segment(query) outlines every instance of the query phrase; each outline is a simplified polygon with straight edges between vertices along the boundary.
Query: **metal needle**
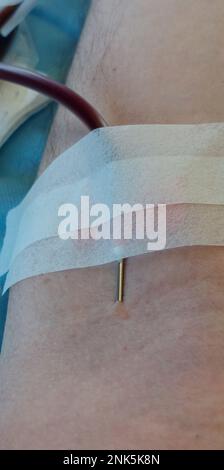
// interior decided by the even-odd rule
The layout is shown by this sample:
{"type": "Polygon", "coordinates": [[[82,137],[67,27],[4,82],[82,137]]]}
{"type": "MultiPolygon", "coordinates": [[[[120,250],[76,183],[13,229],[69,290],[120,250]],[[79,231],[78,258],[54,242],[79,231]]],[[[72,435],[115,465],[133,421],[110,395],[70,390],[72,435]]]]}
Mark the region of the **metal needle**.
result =
{"type": "Polygon", "coordinates": [[[125,261],[123,258],[120,262],[119,260],[118,269],[118,287],[117,300],[120,304],[121,303],[123,302],[124,292],[124,277],[125,261]]]}

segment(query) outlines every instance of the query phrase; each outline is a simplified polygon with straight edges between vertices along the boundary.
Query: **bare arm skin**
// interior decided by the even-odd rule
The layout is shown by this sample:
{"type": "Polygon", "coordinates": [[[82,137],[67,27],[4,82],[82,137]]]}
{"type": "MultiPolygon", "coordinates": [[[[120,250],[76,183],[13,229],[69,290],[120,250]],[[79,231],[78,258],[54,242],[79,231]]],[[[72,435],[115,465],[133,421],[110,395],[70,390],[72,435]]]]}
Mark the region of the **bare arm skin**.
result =
{"type": "MultiPolygon", "coordinates": [[[[119,308],[113,303],[115,287],[115,265],[51,274],[27,280],[11,289],[9,308],[0,372],[1,391],[0,400],[0,448],[52,448],[101,449],[126,448],[213,449],[224,448],[224,252],[222,248],[198,248],[174,250],[142,256],[128,260],[125,304],[119,308]]],[[[96,105],[111,124],[216,122],[224,120],[223,43],[224,38],[223,27],[224,4],[222,0],[134,0],[95,0],[90,13],[69,78],[69,84],[96,105]]],[[[60,109],[51,133],[42,168],[86,131],[68,112],[60,109]]]]}

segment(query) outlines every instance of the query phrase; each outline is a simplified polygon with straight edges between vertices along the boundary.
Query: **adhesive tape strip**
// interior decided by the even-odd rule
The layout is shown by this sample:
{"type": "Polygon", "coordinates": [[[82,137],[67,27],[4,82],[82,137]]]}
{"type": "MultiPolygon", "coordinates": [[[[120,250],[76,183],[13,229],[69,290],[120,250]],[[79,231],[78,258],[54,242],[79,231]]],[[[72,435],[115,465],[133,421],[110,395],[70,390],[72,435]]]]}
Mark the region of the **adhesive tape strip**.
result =
{"type": "MultiPolygon", "coordinates": [[[[224,146],[224,124],[205,124],[203,125],[162,125],[126,126],[100,129],[91,133],[55,160],[41,177],[37,181],[23,202],[15,209],[9,213],[5,240],[0,259],[1,273],[6,272],[24,251],[37,242],[40,244],[47,239],[56,237],[58,226],[58,208],[63,202],[72,203],[79,207],[81,195],[89,195],[92,204],[100,202],[110,206],[115,203],[156,203],[174,204],[179,203],[220,205],[224,203],[223,186],[224,164],[223,152],[224,146]]],[[[95,253],[96,263],[99,258],[95,253]]],[[[112,249],[112,259],[115,254],[112,249]]]]}

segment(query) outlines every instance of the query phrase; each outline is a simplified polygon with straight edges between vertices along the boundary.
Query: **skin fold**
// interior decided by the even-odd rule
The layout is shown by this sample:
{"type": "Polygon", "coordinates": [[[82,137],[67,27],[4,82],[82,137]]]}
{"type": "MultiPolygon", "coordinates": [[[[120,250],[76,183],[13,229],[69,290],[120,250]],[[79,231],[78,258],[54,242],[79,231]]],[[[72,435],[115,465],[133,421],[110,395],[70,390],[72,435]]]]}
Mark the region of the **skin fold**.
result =
{"type": "MultiPolygon", "coordinates": [[[[124,305],[114,304],[116,285],[116,264],[101,267],[50,274],[23,281],[11,289],[7,322],[0,366],[0,449],[132,449],[222,449],[224,442],[224,292],[224,249],[219,247],[195,247],[177,249],[140,256],[127,261],[124,305]]],[[[92,102],[101,112],[110,124],[173,123],[195,123],[224,121],[223,90],[223,26],[224,4],[222,0],[140,0],[131,2],[127,0],[94,0],[91,8],[67,83],[92,102]]],[[[59,109],[49,140],[40,172],[62,151],[86,133],[86,129],[66,110],[59,109]]]]}

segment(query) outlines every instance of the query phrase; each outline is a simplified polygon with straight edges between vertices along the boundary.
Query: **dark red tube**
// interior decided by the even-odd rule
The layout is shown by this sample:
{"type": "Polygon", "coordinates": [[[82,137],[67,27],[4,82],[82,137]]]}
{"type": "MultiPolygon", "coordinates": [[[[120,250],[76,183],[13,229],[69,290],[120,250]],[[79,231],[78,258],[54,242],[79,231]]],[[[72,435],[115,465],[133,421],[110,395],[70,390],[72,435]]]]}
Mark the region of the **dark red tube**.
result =
{"type": "Polygon", "coordinates": [[[84,122],[88,128],[92,130],[97,128],[106,126],[107,125],[103,118],[94,107],[83,98],[68,87],[41,74],[25,69],[12,66],[6,64],[0,63],[0,80],[4,80],[32,89],[53,99],[67,108],[84,122]]]}

